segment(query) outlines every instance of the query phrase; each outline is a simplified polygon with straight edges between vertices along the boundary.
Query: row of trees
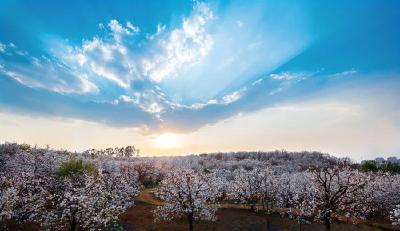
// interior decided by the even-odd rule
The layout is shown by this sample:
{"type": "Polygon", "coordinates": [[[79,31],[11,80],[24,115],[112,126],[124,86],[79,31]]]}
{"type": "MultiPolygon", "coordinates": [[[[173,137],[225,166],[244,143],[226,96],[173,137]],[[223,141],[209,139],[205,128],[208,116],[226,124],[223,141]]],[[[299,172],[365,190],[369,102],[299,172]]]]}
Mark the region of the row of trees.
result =
{"type": "Polygon", "coordinates": [[[366,172],[379,172],[377,171],[392,173],[396,174],[400,174],[400,163],[391,162],[387,161],[384,162],[379,164],[374,160],[366,160],[361,163],[361,169],[366,172]]]}
{"type": "Polygon", "coordinates": [[[312,167],[304,172],[277,175],[270,169],[255,168],[251,170],[238,169],[233,172],[215,172],[207,173],[185,169],[172,170],[161,183],[156,195],[166,203],[158,208],[155,213],[159,219],[167,219],[186,217],[189,223],[190,230],[193,230],[193,220],[197,219],[204,220],[215,220],[215,214],[220,202],[226,200],[248,205],[252,211],[262,210],[268,213],[275,208],[284,209],[285,213],[296,218],[300,222],[308,222],[315,221],[323,223],[329,231],[331,223],[344,218],[352,220],[359,219],[365,219],[377,212],[391,220],[394,225],[398,225],[400,197],[400,175],[367,174],[347,166],[333,166],[331,167],[312,167]]]}
{"type": "Polygon", "coordinates": [[[84,154],[89,155],[93,157],[97,157],[100,156],[105,155],[113,157],[128,157],[126,158],[134,157],[138,157],[141,151],[134,146],[125,146],[127,147],[118,148],[120,147],[102,149],[100,150],[94,149],[90,149],[85,151],[84,154]]]}

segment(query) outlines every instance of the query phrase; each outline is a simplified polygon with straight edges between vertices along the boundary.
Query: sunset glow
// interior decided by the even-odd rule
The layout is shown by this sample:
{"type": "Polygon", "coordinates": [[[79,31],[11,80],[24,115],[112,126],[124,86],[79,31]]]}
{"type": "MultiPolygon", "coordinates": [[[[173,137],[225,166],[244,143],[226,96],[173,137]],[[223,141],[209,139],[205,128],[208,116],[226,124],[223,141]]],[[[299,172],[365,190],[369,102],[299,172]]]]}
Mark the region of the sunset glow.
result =
{"type": "Polygon", "coordinates": [[[177,135],[176,135],[172,133],[164,133],[156,138],[156,146],[161,149],[176,149],[181,147],[182,145],[180,140],[177,135]]]}

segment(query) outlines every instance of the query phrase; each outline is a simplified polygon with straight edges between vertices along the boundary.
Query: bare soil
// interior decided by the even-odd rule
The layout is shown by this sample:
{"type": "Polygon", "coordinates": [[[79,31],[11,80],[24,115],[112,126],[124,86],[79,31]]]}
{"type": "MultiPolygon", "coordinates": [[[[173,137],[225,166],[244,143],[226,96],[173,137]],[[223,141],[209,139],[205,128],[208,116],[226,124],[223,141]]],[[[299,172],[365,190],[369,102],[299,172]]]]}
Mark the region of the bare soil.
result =
{"type": "MultiPolygon", "coordinates": [[[[218,220],[214,222],[197,221],[195,224],[195,231],[208,231],[217,230],[226,231],[245,230],[254,231],[269,230],[273,231],[300,230],[309,231],[320,230],[324,230],[324,226],[319,224],[301,225],[295,221],[277,214],[254,213],[249,210],[249,206],[229,203],[223,203],[217,214],[218,220]]],[[[166,222],[155,222],[153,211],[157,205],[162,205],[163,202],[154,197],[154,189],[145,189],[138,195],[135,207],[130,209],[120,217],[127,230],[143,231],[164,230],[184,231],[188,230],[188,225],[185,219],[166,222]]],[[[360,224],[338,223],[331,226],[331,231],[354,231],[358,230],[363,231],[394,230],[400,230],[395,228],[388,224],[368,223],[360,224]]]]}

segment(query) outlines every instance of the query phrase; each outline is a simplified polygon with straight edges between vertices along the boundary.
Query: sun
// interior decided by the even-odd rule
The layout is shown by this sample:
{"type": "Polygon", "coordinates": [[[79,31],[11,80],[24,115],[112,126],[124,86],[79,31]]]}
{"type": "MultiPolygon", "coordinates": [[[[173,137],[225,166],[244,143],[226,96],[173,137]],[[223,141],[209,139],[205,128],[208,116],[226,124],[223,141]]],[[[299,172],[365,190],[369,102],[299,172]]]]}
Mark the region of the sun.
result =
{"type": "Polygon", "coordinates": [[[156,145],[158,148],[165,149],[172,149],[181,147],[181,143],[179,138],[176,134],[170,133],[164,133],[157,137],[156,141],[156,145]]]}

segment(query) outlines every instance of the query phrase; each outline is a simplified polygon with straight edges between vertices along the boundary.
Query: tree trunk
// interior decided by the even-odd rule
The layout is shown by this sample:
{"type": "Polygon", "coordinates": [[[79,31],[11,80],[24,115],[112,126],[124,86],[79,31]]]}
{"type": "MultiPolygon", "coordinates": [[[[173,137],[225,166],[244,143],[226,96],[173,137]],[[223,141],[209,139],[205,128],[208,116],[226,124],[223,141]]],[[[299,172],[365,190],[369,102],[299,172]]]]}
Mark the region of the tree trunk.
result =
{"type": "Polygon", "coordinates": [[[330,231],[331,229],[331,225],[329,217],[331,216],[325,216],[324,221],[325,229],[326,231],[330,231]]]}
{"type": "Polygon", "coordinates": [[[262,207],[263,211],[267,211],[265,209],[265,200],[263,198],[262,203],[262,207]]]}
{"type": "Polygon", "coordinates": [[[188,214],[187,216],[189,224],[189,231],[193,231],[194,230],[193,223],[193,214],[188,214]]]}
{"type": "Polygon", "coordinates": [[[270,222],[268,218],[266,222],[267,224],[266,223],[267,227],[267,231],[268,230],[272,229],[270,227],[270,222]]]}
{"type": "Polygon", "coordinates": [[[71,222],[70,220],[70,231],[78,231],[80,230],[80,226],[75,220],[74,218],[71,222]]]}
{"type": "Polygon", "coordinates": [[[79,231],[80,230],[80,226],[74,222],[75,223],[71,223],[70,226],[71,229],[69,230],[74,231],[79,231]]]}

